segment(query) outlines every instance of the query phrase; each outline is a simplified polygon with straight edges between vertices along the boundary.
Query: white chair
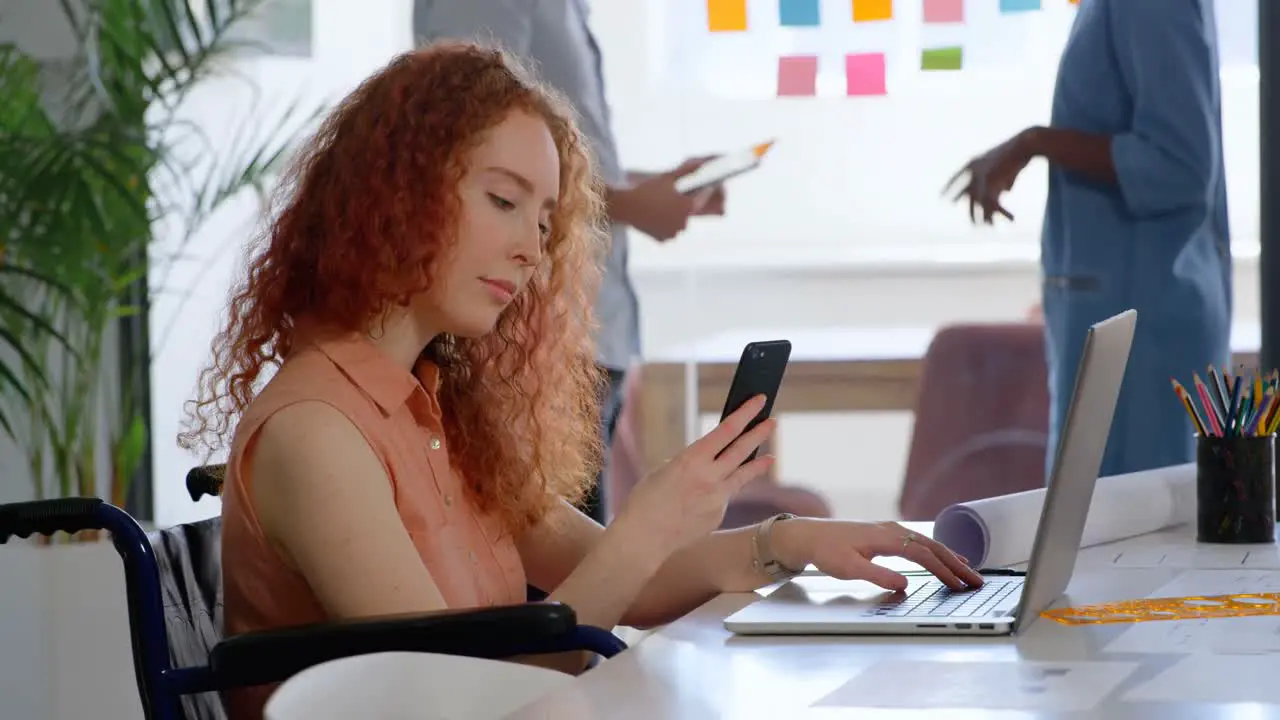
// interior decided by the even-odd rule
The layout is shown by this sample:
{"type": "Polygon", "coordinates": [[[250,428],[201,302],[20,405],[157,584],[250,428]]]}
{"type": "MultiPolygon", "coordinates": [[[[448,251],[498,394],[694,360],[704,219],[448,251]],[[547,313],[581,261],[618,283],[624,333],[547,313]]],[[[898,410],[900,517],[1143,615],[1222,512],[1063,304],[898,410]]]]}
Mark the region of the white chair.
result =
{"type": "Polygon", "coordinates": [[[264,709],[265,720],[349,720],[353,718],[386,719],[484,720],[503,717],[574,679],[570,675],[549,669],[501,661],[428,653],[388,652],[343,658],[313,666],[288,679],[271,695],[264,709]]]}

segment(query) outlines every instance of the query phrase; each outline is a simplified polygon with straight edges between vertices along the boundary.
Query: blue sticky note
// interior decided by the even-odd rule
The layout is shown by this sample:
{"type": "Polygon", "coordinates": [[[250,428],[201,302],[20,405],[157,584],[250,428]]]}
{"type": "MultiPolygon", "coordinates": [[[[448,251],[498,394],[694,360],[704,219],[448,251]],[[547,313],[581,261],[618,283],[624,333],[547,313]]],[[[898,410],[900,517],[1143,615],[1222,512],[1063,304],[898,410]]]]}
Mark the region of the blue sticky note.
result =
{"type": "Polygon", "coordinates": [[[820,26],[820,0],[779,0],[780,24],[784,26],[820,26]]]}
{"type": "Polygon", "coordinates": [[[1041,10],[1041,0],[1000,0],[999,4],[1001,13],[1014,13],[1041,10]]]}

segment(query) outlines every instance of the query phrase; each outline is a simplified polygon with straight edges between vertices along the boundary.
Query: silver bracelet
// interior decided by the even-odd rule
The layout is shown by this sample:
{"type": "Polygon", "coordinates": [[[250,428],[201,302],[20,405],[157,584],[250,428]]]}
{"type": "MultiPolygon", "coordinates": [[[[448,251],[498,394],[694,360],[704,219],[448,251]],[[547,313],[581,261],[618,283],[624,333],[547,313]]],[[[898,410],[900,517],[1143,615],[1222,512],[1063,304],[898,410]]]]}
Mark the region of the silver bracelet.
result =
{"type": "Polygon", "coordinates": [[[774,582],[782,582],[801,574],[802,570],[794,570],[783,565],[777,558],[772,545],[772,530],[775,523],[779,521],[795,519],[796,515],[789,513],[782,513],[771,517],[759,524],[752,536],[752,566],[754,570],[767,576],[774,582]]]}

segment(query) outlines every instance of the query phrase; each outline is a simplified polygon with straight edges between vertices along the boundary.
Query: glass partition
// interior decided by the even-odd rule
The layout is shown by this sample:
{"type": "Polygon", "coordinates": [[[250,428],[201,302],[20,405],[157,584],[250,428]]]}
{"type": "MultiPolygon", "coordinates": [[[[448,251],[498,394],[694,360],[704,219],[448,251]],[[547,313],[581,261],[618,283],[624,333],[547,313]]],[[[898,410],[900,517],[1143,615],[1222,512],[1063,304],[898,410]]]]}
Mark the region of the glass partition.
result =
{"type": "MultiPolygon", "coordinates": [[[[788,338],[794,353],[779,402],[776,481],[781,487],[819,494],[834,515],[863,518],[896,517],[913,443],[922,358],[939,329],[960,324],[1034,325],[1038,322],[1040,233],[1047,183],[1044,163],[1034,162],[1006,198],[1017,222],[973,226],[964,208],[939,195],[947,180],[971,157],[1027,126],[1047,123],[1058,60],[1078,9],[1068,0],[1021,3],[971,2],[869,3],[893,7],[891,17],[860,17],[847,0],[744,2],[651,1],[647,3],[593,4],[594,23],[605,58],[615,127],[625,164],[647,170],[670,168],[688,156],[736,152],[767,140],[776,141],[757,170],[729,180],[726,217],[694,219],[684,235],[663,244],[632,232],[632,268],[645,318],[644,400],[662,419],[646,422],[647,462],[656,464],[677,450],[676,437],[688,440],[714,426],[739,352],[748,341],[788,338]]],[[[1236,278],[1236,312],[1243,344],[1257,342],[1258,141],[1255,3],[1218,0],[1224,127],[1236,278]]]]}

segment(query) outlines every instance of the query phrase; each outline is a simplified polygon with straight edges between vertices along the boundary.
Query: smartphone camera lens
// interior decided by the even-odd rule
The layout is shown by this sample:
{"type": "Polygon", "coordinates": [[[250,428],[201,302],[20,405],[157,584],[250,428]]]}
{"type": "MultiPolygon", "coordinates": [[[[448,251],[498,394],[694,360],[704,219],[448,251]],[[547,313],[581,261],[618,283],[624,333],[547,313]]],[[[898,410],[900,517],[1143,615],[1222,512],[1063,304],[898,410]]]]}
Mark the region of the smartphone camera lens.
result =
{"type": "Polygon", "coordinates": [[[763,355],[763,351],[758,349],[754,349],[752,355],[753,359],[760,359],[763,355]]]}

